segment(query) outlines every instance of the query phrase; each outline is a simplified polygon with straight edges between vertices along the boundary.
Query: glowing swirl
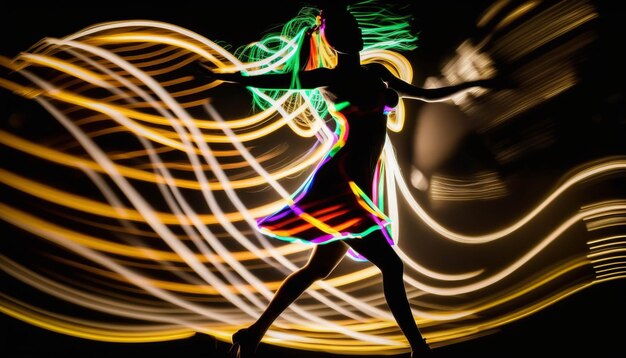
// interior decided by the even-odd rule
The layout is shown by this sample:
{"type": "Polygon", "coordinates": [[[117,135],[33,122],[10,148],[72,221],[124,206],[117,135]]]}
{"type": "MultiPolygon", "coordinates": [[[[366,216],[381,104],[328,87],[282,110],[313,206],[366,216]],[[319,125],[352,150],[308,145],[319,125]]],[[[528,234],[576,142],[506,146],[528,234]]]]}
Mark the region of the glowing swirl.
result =
{"type": "MultiPolygon", "coordinates": [[[[76,179],[71,183],[45,178],[14,163],[0,170],[0,182],[13,193],[0,203],[1,218],[12,228],[10,240],[36,241],[41,249],[24,256],[11,250],[0,255],[0,266],[16,285],[23,285],[64,304],[31,303],[25,290],[5,291],[0,297],[2,312],[40,327],[75,336],[116,342],[142,342],[185,338],[199,331],[227,341],[235,330],[257,318],[286,274],[296,270],[306,260],[310,246],[269,239],[256,230],[255,219],[272,213],[283,204],[333,145],[335,125],[318,116],[305,97],[296,108],[285,108],[287,96],[277,99],[265,98],[273,107],[247,116],[248,98],[241,93],[242,107],[230,108],[232,94],[223,94],[218,82],[199,82],[185,67],[201,59],[224,71],[244,70],[257,74],[272,68],[261,63],[242,63],[222,47],[198,34],[170,24],[148,21],[125,21],[97,25],[62,39],[45,39],[15,59],[0,58],[0,64],[22,77],[0,79],[0,86],[38,103],[61,124],[65,137],[51,145],[5,129],[0,132],[0,143],[17,156],[53,169],[49,172],[76,179]],[[33,198],[53,209],[39,210],[21,197],[33,198]],[[306,115],[310,119],[308,127],[294,118],[306,115]],[[98,315],[74,314],[76,307],[98,315]]],[[[405,280],[416,319],[431,345],[444,345],[482,335],[502,325],[521,318],[597,282],[624,277],[625,236],[606,229],[625,225],[626,200],[606,200],[554,216],[546,212],[580,184],[618,178],[626,169],[626,157],[608,158],[581,166],[518,219],[481,235],[467,234],[436,221],[405,182],[391,139],[387,139],[379,181],[397,250],[407,265],[405,280]],[[530,222],[542,221],[544,228],[515,248],[497,248],[499,260],[474,262],[461,271],[413,253],[404,226],[417,226],[400,220],[399,204],[412,208],[421,238],[449,245],[436,254],[451,260],[477,251],[494,252],[494,243],[522,238],[530,222]],[[581,249],[549,265],[542,256],[567,239],[582,236],[581,249]],[[588,232],[598,234],[588,241],[588,232]]],[[[377,269],[367,264],[345,260],[329,279],[315,284],[281,316],[263,340],[270,344],[340,353],[405,353],[409,347],[384,303],[377,269]]],[[[412,81],[411,64],[401,55],[388,51],[365,50],[363,62],[379,61],[406,81],[412,81]]],[[[404,107],[400,104],[389,122],[389,130],[401,131],[404,121],[404,107]]],[[[288,48],[283,58],[293,55],[288,48]]]]}

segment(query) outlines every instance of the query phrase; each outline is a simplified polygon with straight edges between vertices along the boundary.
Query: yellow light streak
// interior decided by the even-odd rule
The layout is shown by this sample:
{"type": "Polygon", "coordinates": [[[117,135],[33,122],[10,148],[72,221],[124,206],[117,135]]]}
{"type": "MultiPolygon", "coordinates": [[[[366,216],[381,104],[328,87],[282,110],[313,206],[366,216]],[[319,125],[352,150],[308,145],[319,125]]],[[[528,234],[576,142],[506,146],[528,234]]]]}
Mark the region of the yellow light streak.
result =
{"type": "MultiPolygon", "coordinates": [[[[18,61],[22,61],[40,65],[58,70],[81,79],[97,86],[106,88],[110,86],[101,76],[91,71],[82,68],[62,60],[42,55],[24,53],[17,57],[18,61]]],[[[14,67],[16,69],[23,69],[24,64],[17,63],[14,67]]]]}
{"type": "MultiPolygon", "coordinates": [[[[0,130],[0,143],[7,145],[13,148],[47,160],[72,167],[77,167],[84,166],[99,172],[104,172],[103,168],[96,163],[92,161],[60,152],[22,139],[7,132],[0,130]]],[[[281,179],[295,174],[303,170],[309,169],[311,165],[318,162],[325,153],[324,148],[320,147],[302,162],[281,170],[271,175],[276,179],[281,179]]],[[[158,175],[150,172],[135,169],[127,166],[117,165],[116,167],[125,177],[153,183],[164,183],[165,179],[158,175]]],[[[253,187],[267,184],[263,178],[258,177],[254,178],[230,181],[231,188],[239,189],[253,187]]],[[[177,187],[191,189],[200,189],[200,184],[196,181],[181,179],[174,179],[177,187]]],[[[218,190],[223,189],[221,184],[215,182],[208,183],[210,190],[218,190]]]]}
{"type": "MultiPolygon", "coordinates": [[[[229,342],[231,333],[258,316],[286,275],[297,269],[311,247],[268,240],[255,230],[255,218],[267,216],[290,201],[290,190],[300,175],[311,171],[334,143],[333,128],[314,109],[308,96],[289,103],[290,93],[275,100],[268,97],[269,110],[224,118],[206,101],[220,81],[197,84],[181,67],[198,59],[212,64],[217,72],[245,71],[253,76],[279,69],[298,46],[290,39],[282,39],[286,49],[269,59],[245,64],[217,44],[189,30],[166,23],[138,20],[99,24],[61,39],[46,39],[14,60],[0,56],[0,64],[23,78],[0,78],[0,87],[43,105],[73,137],[47,145],[22,132],[0,131],[0,143],[25,157],[46,161],[60,178],[83,173],[101,190],[92,196],[48,181],[45,173],[23,172],[14,162],[0,169],[0,182],[10,195],[0,201],[2,224],[13,226],[17,235],[3,239],[19,241],[21,231],[57,246],[59,255],[43,254],[35,267],[17,262],[3,252],[0,266],[12,278],[64,301],[111,315],[92,322],[72,312],[31,306],[31,298],[14,291],[0,294],[0,310],[5,314],[49,330],[85,338],[116,342],[147,342],[186,338],[199,331],[229,342]],[[137,146],[124,152],[107,148],[94,140],[125,140],[133,134],[137,146]],[[13,194],[53,204],[54,211],[39,210],[27,200],[15,202],[13,194]],[[62,277],[54,264],[73,269],[77,276],[62,277]],[[53,77],[40,77],[40,67],[56,71],[53,77]],[[279,149],[265,149],[274,139],[285,145],[279,149]]],[[[405,278],[414,315],[429,342],[437,347],[493,333],[497,328],[538,311],[596,283],[626,278],[624,229],[626,204],[623,199],[577,203],[569,213],[556,211],[580,191],[607,179],[622,180],[626,167],[625,157],[599,158],[562,175],[557,187],[545,189],[537,202],[506,225],[471,234],[441,223],[406,185],[403,168],[394,150],[395,138],[387,136],[383,154],[385,199],[383,214],[390,218],[394,248],[407,266],[405,278]],[[564,258],[546,271],[543,253],[557,255],[580,237],[588,250],[564,258]],[[424,251],[413,254],[410,233],[441,249],[442,260],[423,260],[424,251]],[[524,240],[510,246],[499,242],[498,260],[487,260],[498,241],[524,240]],[[475,251],[481,259],[458,269],[451,261],[469,262],[475,251]],[[412,210],[401,215],[400,208],[409,206],[412,210]],[[513,278],[522,275],[528,278],[521,283],[513,278]],[[527,235],[537,221],[542,224],[527,235]]],[[[350,354],[395,354],[407,352],[409,346],[383,301],[380,271],[374,266],[351,262],[342,264],[330,278],[317,282],[276,321],[264,342],[298,349],[350,354]]],[[[509,1],[499,1],[484,14],[479,27],[496,18],[502,19],[495,31],[527,39],[492,46],[502,57],[514,59],[567,34],[598,17],[586,1],[578,0],[542,10],[536,1],[529,1],[503,15],[509,1]],[[548,35],[525,27],[510,29],[511,25],[524,20],[557,28],[548,35]]],[[[507,111],[492,115],[485,128],[492,127],[573,87],[578,81],[567,65],[560,71],[549,71],[595,38],[583,34],[551,52],[537,67],[528,67],[525,78],[542,82],[535,97],[515,96],[514,91],[474,92],[473,96],[488,96],[507,111]]],[[[470,183],[445,178],[432,182],[440,199],[508,199],[499,179],[486,175],[470,183]],[[461,191],[474,184],[474,192],[461,191]]],[[[380,63],[404,81],[413,82],[413,66],[404,56],[390,51],[363,51],[362,63],[380,63]]],[[[462,48],[461,60],[481,59],[480,66],[490,67],[487,54],[481,52],[489,37],[481,44],[462,48]]],[[[403,101],[388,118],[389,131],[403,130],[406,112],[403,101]]],[[[487,74],[489,68],[463,68],[461,75],[487,74]]],[[[469,112],[467,99],[454,100],[461,110],[469,112]]],[[[500,157],[510,160],[520,153],[514,148],[500,157]]],[[[453,77],[457,63],[443,67],[453,77]]],[[[306,217],[315,224],[335,234],[315,218],[306,217]]],[[[336,54],[327,52],[327,60],[335,61],[336,54]]]]}

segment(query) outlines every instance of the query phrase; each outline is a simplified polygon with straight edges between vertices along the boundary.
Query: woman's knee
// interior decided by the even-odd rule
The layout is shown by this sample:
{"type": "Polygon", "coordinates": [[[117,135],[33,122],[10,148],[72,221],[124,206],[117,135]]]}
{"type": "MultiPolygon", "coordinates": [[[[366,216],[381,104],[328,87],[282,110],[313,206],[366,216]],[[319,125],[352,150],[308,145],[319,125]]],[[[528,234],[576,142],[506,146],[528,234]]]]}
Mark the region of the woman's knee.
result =
{"type": "Polygon", "coordinates": [[[380,261],[377,265],[381,272],[385,276],[397,276],[402,277],[404,270],[404,264],[400,257],[394,252],[393,254],[389,255],[382,259],[380,261]]]}
{"type": "Polygon", "coordinates": [[[302,272],[309,280],[314,281],[323,280],[327,278],[332,272],[334,267],[330,267],[326,265],[306,265],[300,269],[302,272]]]}

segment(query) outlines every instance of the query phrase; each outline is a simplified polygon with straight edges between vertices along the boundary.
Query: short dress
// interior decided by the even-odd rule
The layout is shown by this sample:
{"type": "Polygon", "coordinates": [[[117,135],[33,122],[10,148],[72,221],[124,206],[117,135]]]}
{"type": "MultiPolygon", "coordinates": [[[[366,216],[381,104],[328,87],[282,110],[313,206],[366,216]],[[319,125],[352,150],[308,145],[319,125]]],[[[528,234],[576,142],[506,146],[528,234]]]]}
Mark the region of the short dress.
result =
{"type": "MultiPolygon", "coordinates": [[[[261,233],[285,241],[313,244],[325,244],[338,240],[361,239],[380,229],[390,245],[395,244],[390,236],[390,219],[384,212],[381,177],[385,167],[381,155],[386,136],[387,114],[391,107],[397,105],[397,94],[387,87],[381,79],[363,67],[363,83],[353,84],[350,88],[351,92],[346,96],[342,95],[342,88],[335,89],[328,87],[322,92],[337,123],[335,142],[333,146],[305,181],[291,196],[291,201],[275,212],[268,216],[257,219],[257,227],[261,233]]],[[[356,261],[365,261],[364,257],[350,248],[346,254],[356,261]]]]}

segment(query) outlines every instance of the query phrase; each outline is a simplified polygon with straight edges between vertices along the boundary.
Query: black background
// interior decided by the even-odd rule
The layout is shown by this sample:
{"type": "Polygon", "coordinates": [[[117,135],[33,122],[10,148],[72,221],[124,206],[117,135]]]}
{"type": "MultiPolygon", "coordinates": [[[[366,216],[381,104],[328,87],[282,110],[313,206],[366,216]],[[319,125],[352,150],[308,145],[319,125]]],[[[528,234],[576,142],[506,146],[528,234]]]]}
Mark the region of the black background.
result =
{"type": "MultiPolygon", "coordinates": [[[[200,33],[212,39],[223,40],[237,46],[259,38],[259,34],[287,20],[296,13],[302,1],[269,1],[254,3],[229,1],[215,5],[206,0],[203,4],[176,2],[164,4],[132,4],[128,2],[110,1],[95,4],[72,5],[55,2],[41,5],[15,3],[2,10],[0,54],[11,57],[43,38],[64,36],[98,22],[128,19],[149,19],[170,22],[200,33]]],[[[446,357],[475,356],[504,357],[537,355],[558,357],[570,355],[596,357],[626,357],[626,288],[623,280],[597,285],[576,294],[542,311],[501,328],[499,333],[435,350],[435,356],[446,357]]],[[[187,340],[142,344],[126,344],[97,342],[63,335],[37,328],[3,315],[0,333],[0,349],[5,357],[43,357],[50,356],[85,357],[131,356],[142,357],[221,357],[228,345],[201,334],[187,340]]],[[[410,3],[410,11],[415,14],[415,27],[421,32],[419,46],[410,56],[421,59],[420,68],[424,74],[434,73],[443,58],[462,40],[466,38],[477,17],[490,2],[486,1],[418,1],[410,3]]],[[[617,25],[626,18],[615,6],[610,15],[615,26],[615,43],[609,38],[604,38],[604,44],[621,57],[626,49],[622,41],[624,31],[617,25]]],[[[277,347],[261,346],[259,355],[277,357],[337,357],[333,355],[289,350],[277,347]]]]}

